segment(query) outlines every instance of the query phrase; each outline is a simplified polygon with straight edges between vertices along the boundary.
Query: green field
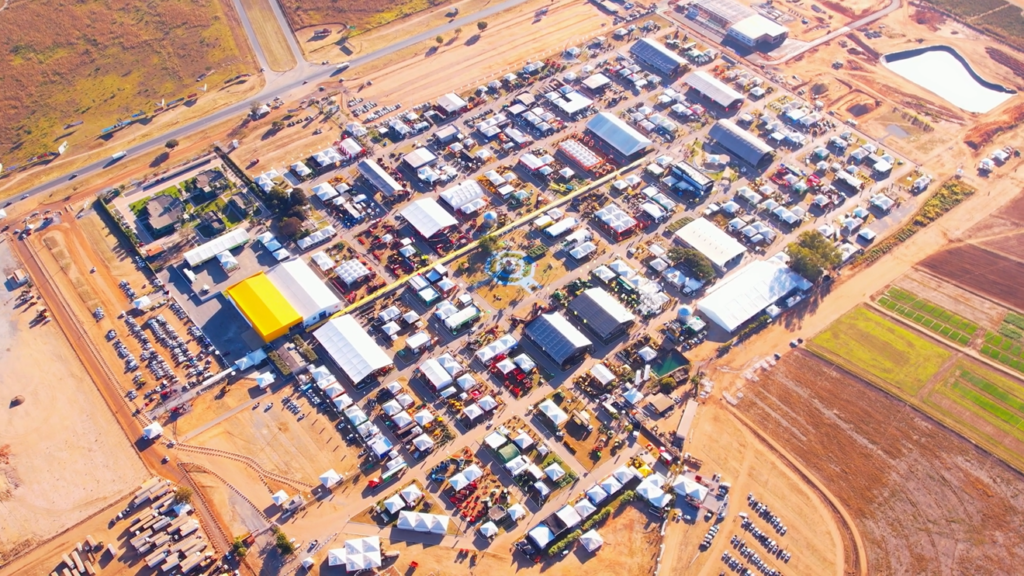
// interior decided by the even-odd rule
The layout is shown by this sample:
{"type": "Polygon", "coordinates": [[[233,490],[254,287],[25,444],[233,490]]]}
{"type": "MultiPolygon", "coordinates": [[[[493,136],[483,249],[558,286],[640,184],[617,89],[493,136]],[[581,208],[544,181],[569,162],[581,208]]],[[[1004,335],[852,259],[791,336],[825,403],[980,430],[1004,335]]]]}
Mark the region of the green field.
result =
{"type": "Polygon", "coordinates": [[[904,397],[915,395],[939,370],[950,357],[950,352],[866,308],[856,308],[832,324],[823,332],[811,340],[809,349],[851,371],[904,397]]]}
{"type": "Polygon", "coordinates": [[[896,287],[891,287],[886,293],[878,299],[878,304],[893,312],[962,346],[968,346],[972,338],[979,328],[976,324],[960,317],[934,304],[896,287]]]}
{"type": "Polygon", "coordinates": [[[1024,443],[1024,429],[1020,428],[1024,420],[1024,385],[975,364],[960,361],[949,373],[945,380],[934,388],[925,400],[925,407],[946,423],[995,454],[1020,469],[1024,463],[1024,457],[1015,441],[1008,438],[1024,443]]]}

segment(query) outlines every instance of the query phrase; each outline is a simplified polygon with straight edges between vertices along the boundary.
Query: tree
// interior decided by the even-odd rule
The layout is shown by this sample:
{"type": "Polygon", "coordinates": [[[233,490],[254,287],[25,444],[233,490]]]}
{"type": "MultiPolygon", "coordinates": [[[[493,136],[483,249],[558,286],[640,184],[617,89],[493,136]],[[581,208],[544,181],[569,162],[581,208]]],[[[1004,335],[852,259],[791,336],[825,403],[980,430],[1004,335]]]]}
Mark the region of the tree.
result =
{"type": "Polygon", "coordinates": [[[817,230],[808,230],[800,234],[797,241],[787,246],[786,252],[790,257],[789,267],[803,277],[812,282],[818,281],[827,269],[833,268],[841,262],[841,254],[838,248],[817,230]]]}
{"type": "Polygon", "coordinates": [[[191,501],[193,495],[193,491],[189,487],[185,486],[179,486],[175,491],[174,497],[174,501],[179,504],[189,504],[191,501]]]}
{"type": "Polygon", "coordinates": [[[304,191],[300,188],[293,188],[290,197],[290,205],[293,207],[304,207],[309,205],[308,197],[304,191]]]}
{"type": "Polygon", "coordinates": [[[241,537],[236,537],[232,544],[232,549],[235,555],[239,558],[243,558],[248,554],[248,549],[245,544],[241,537]]]}
{"type": "Polygon", "coordinates": [[[489,234],[482,237],[478,240],[478,245],[485,254],[489,256],[490,255],[497,251],[500,246],[500,240],[492,234],[489,234]]]}
{"type": "Polygon", "coordinates": [[[673,247],[667,252],[667,256],[673,264],[681,264],[691,271],[698,280],[707,281],[715,276],[715,270],[710,260],[697,250],[678,247],[673,247]]]}
{"type": "Polygon", "coordinates": [[[278,131],[284,128],[285,126],[285,122],[281,120],[275,120],[272,124],[271,126],[273,130],[278,131]]]}
{"type": "Polygon", "coordinates": [[[454,35],[457,37],[461,35],[462,29],[463,28],[459,27],[454,30],[454,35]]]}
{"type": "Polygon", "coordinates": [[[287,556],[295,552],[295,545],[290,541],[285,533],[278,528],[275,532],[275,545],[283,556],[287,556]]]}
{"type": "Polygon", "coordinates": [[[443,44],[444,40],[443,36],[439,35],[435,38],[435,42],[440,45],[441,44],[443,44]]]}
{"type": "Polygon", "coordinates": [[[279,231],[286,236],[293,238],[297,236],[302,230],[302,221],[294,217],[289,217],[282,220],[279,224],[279,231]]]}
{"type": "Polygon", "coordinates": [[[280,213],[286,210],[290,205],[290,199],[288,193],[283,190],[280,186],[275,185],[268,193],[267,200],[268,208],[275,213],[280,213]]]}
{"type": "Polygon", "coordinates": [[[483,31],[487,28],[488,24],[486,21],[478,21],[476,25],[479,31],[483,31]]]}
{"type": "Polygon", "coordinates": [[[179,146],[179,141],[176,139],[172,138],[168,140],[167,140],[165,144],[165,147],[169,149],[173,149],[179,146]]]}
{"type": "Polygon", "coordinates": [[[261,107],[261,103],[253,101],[250,105],[250,113],[255,116],[261,107]]]}

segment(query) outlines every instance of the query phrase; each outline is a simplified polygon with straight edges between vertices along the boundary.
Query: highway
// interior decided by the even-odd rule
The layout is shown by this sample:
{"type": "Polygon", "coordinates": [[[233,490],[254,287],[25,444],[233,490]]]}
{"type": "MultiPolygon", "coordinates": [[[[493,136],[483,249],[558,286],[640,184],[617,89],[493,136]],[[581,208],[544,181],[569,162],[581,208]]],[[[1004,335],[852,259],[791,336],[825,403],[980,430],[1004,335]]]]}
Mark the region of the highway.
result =
{"type": "MultiPolygon", "coordinates": [[[[123,150],[130,156],[135,156],[159,149],[169,139],[181,139],[210,125],[234,118],[240,119],[249,112],[251,101],[265,102],[300,88],[305,83],[326,80],[337,68],[333,65],[322,66],[308,63],[300,57],[298,66],[291,71],[278,74],[266,74],[267,85],[261,92],[250,99],[241,101],[174,129],[154,136],[143,142],[123,150]]],[[[351,60],[350,70],[387,56],[406,48],[522,4],[527,0],[506,0],[478,12],[454,20],[351,60]]],[[[17,194],[19,200],[23,197],[49,193],[68,184],[72,173],[66,173],[49,181],[17,194]]],[[[76,170],[77,178],[82,178],[98,173],[110,163],[110,156],[105,157],[76,170]]],[[[262,67],[266,68],[262,50],[256,41],[244,11],[239,10],[244,27],[262,67]]],[[[294,36],[287,28],[284,34],[294,43],[294,36]]],[[[276,12],[280,10],[275,0],[271,0],[276,12]]]]}
{"type": "Polygon", "coordinates": [[[778,60],[770,63],[773,65],[782,64],[814,48],[846,34],[861,27],[871,23],[889,14],[899,8],[901,4],[901,0],[890,0],[889,5],[877,12],[868,15],[862,18],[825,35],[813,41],[809,42],[798,50],[778,60]]]}

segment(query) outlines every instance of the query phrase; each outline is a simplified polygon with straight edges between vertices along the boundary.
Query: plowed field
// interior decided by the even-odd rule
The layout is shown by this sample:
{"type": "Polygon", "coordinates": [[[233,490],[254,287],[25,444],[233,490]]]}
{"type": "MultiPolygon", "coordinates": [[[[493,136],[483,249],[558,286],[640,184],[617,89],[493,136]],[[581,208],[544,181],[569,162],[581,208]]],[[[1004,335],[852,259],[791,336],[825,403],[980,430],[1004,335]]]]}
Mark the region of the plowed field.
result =
{"type": "Polygon", "coordinates": [[[960,245],[934,255],[921,262],[921,267],[961,287],[1005,304],[1017,310],[1024,310],[1024,267],[1024,263],[1017,261],[973,245],[960,245]]]}
{"type": "Polygon", "coordinates": [[[1024,477],[949,430],[861,380],[800,350],[787,356],[755,386],[748,386],[738,408],[795,456],[830,489],[854,518],[867,546],[868,574],[1003,574],[1024,560],[1024,477]]]}

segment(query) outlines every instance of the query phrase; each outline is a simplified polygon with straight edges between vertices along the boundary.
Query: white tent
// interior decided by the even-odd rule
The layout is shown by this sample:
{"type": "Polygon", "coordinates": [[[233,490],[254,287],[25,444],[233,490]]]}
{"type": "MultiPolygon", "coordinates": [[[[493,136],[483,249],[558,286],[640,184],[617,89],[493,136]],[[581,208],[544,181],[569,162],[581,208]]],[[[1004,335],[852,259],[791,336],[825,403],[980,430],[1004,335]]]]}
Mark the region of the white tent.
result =
{"type": "Polygon", "coordinates": [[[405,508],[406,504],[405,502],[399,494],[395,494],[383,502],[383,506],[390,514],[394,514],[405,508]]]}
{"type": "Polygon", "coordinates": [[[478,530],[481,535],[486,538],[491,538],[497,535],[498,531],[498,527],[492,521],[488,521],[480,526],[478,530]]]}
{"type": "Polygon", "coordinates": [[[353,426],[357,426],[362,423],[367,421],[369,419],[364,412],[357,406],[352,406],[344,411],[345,416],[348,418],[353,426]]]}
{"type": "Polygon", "coordinates": [[[476,357],[485,364],[498,355],[506,353],[518,344],[517,340],[510,335],[506,334],[476,352],[476,357]]]}
{"type": "Polygon", "coordinates": [[[400,393],[394,398],[402,407],[407,409],[415,403],[415,402],[409,394],[405,393],[400,393]]]}
{"type": "Polygon", "coordinates": [[[331,320],[315,331],[314,335],[332,358],[354,383],[358,383],[376,371],[393,365],[390,357],[377,345],[375,340],[365,331],[355,318],[350,315],[345,315],[331,320]]]}
{"type": "Polygon", "coordinates": [[[616,493],[622,488],[622,484],[613,476],[609,476],[600,482],[599,485],[606,494],[611,495],[616,493]]]}
{"type": "Polygon", "coordinates": [[[424,409],[414,415],[414,419],[417,424],[421,426],[425,426],[431,423],[434,419],[434,415],[426,409],[424,409]]]}
{"type": "Polygon", "coordinates": [[[272,500],[275,504],[279,506],[283,504],[289,500],[288,494],[283,490],[279,490],[279,491],[272,495],[272,500]]]}
{"type": "Polygon", "coordinates": [[[303,560],[302,558],[301,564],[303,568],[307,570],[311,569],[315,562],[312,558],[307,556],[303,560]]]}
{"type": "Polygon", "coordinates": [[[311,377],[317,382],[333,377],[331,373],[326,367],[322,366],[314,366],[309,369],[311,377]]]}
{"type": "Polygon", "coordinates": [[[452,487],[456,491],[460,490],[466,487],[470,482],[465,476],[462,472],[455,474],[448,478],[448,482],[452,487]]]}
{"type": "Polygon", "coordinates": [[[478,401],[478,405],[485,411],[490,411],[496,408],[499,404],[497,402],[492,396],[488,395],[483,397],[478,401]]]}
{"type": "Polygon", "coordinates": [[[528,535],[535,544],[541,548],[543,548],[554,539],[555,535],[546,525],[541,524],[528,532],[528,535]]]}
{"type": "Polygon", "coordinates": [[[616,479],[619,483],[623,485],[635,478],[639,477],[639,474],[636,469],[631,467],[621,466],[612,473],[612,477],[616,479]]]}
{"type": "Polygon", "coordinates": [[[337,410],[341,411],[351,406],[354,402],[351,397],[346,394],[341,394],[343,395],[337,397],[332,400],[337,410]]]}
{"type": "Polygon", "coordinates": [[[536,489],[541,496],[546,496],[550,494],[551,490],[545,483],[543,480],[539,480],[533,484],[534,489],[536,489]]]}
{"type": "Polygon", "coordinates": [[[453,381],[451,374],[442,366],[438,360],[432,358],[423,362],[419,367],[420,371],[432,387],[436,390],[443,388],[451,384],[453,381]]]}
{"type": "Polygon", "coordinates": [[[344,550],[346,571],[353,572],[379,567],[381,566],[381,556],[380,539],[376,536],[362,538],[346,541],[344,550]]]}
{"type": "Polygon", "coordinates": [[[344,394],[344,390],[339,384],[335,383],[324,389],[324,392],[327,397],[332,399],[343,394],[344,394]]]}
{"type": "Polygon", "coordinates": [[[517,503],[507,508],[507,512],[510,517],[513,521],[518,521],[526,516],[527,512],[524,506],[519,503],[517,503]]]}
{"type": "Polygon", "coordinates": [[[568,420],[567,414],[552,401],[550,399],[546,399],[538,405],[538,409],[544,414],[557,426],[558,426],[568,420]]]}
{"type": "Polygon", "coordinates": [[[513,441],[520,449],[524,449],[528,448],[534,444],[534,442],[531,437],[524,432],[519,434],[513,441]]]}
{"type": "Polygon", "coordinates": [[[582,518],[578,512],[572,506],[566,505],[554,514],[568,527],[571,528],[581,523],[582,522],[582,518]]]}
{"type": "Polygon", "coordinates": [[[581,535],[579,540],[588,552],[593,552],[602,546],[604,542],[603,539],[597,531],[593,529],[581,535]]]}
{"type": "Polygon", "coordinates": [[[275,380],[275,375],[271,372],[264,372],[256,375],[255,379],[258,387],[261,389],[265,389],[271,385],[275,380]]]}
{"type": "Polygon", "coordinates": [[[392,416],[392,421],[398,429],[402,429],[412,424],[413,420],[411,416],[404,410],[392,416]]]}
{"type": "Polygon", "coordinates": [[[341,281],[350,286],[365,277],[371,275],[371,271],[361,262],[355,259],[350,259],[342,263],[334,269],[335,273],[341,281]]]}
{"type": "Polygon", "coordinates": [[[438,534],[446,534],[450,518],[446,516],[405,511],[399,513],[397,528],[407,530],[438,534]]]}
{"type": "Polygon", "coordinates": [[[708,488],[699,483],[684,476],[678,476],[672,483],[673,490],[678,494],[692,501],[703,502],[709,492],[708,488]]]}
{"type": "Polygon", "coordinates": [[[650,362],[657,357],[657,353],[654,349],[649,346],[645,346],[645,347],[638,351],[638,355],[646,362],[650,362]]]}
{"type": "Polygon", "coordinates": [[[563,468],[557,463],[554,463],[544,469],[545,474],[553,481],[556,481],[561,478],[566,474],[563,468]]]}
{"type": "Polygon", "coordinates": [[[330,469],[320,476],[319,479],[325,488],[330,488],[335,485],[342,481],[342,476],[335,471],[334,469],[330,469]]]}
{"type": "Polygon", "coordinates": [[[590,369],[590,374],[596,378],[602,385],[606,385],[615,380],[615,375],[603,363],[599,363],[590,369]]]}
{"type": "Polygon", "coordinates": [[[139,310],[148,310],[152,306],[152,302],[149,297],[144,295],[138,299],[133,302],[134,307],[139,310]]]}
{"type": "Polygon", "coordinates": [[[330,184],[325,182],[317,185],[312,188],[312,192],[322,201],[326,201],[339,195],[338,191],[330,184]]]}
{"type": "Polygon", "coordinates": [[[474,481],[483,476],[483,471],[476,464],[472,464],[465,469],[461,473],[470,481],[474,481]]]}
{"type": "Polygon", "coordinates": [[[384,413],[389,416],[393,416],[403,410],[402,406],[395,400],[393,399],[388,401],[381,405],[381,408],[384,413]]]}
{"type": "Polygon", "coordinates": [[[482,416],[485,412],[476,404],[471,404],[464,407],[463,412],[464,416],[470,420],[474,420],[482,416]]]}
{"type": "Polygon", "coordinates": [[[411,484],[400,491],[400,493],[403,499],[410,505],[412,505],[419,501],[423,496],[422,492],[415,484],[411,484]]]}
{"type": "Polygon", "coordinates": [[[452,216],[432,198],[425,198],[412,203],[399,213],[425,238],[429,238],[445,229],[459,225],[458,221],[452,216]]]}
{"type": "Polygon", "coordinates": [[[417,450],[424,451],[428,450],[434,447],[435,442],[425,433],[418,436],[412,440],[413,444],[417,450]]]}
{"type": "Polygon", "coordinates": [[[644,394],[634,388],[628,388],[624,394],[623,392],[623,397],[629,402],[635,406],[639,405],[639,402],[643,400],[644,394]]]}
{"type": "Polygon", "coordinates": [[[528,467],[530,463],[524,456],[520,455],[506,463],[505,466],[511,476],[515,476],[521,473],[528,467]]]}
{"type": "Polygon", "coordinates": [[[328,565],[332,567],[335,566],[344,565],[346,561],[345,549],[338,548],[340,549],[332,549],[328,551],[328,565]]]}
{"type": "Polygon", "coordinates": [[[587,499],[582,499],[573,506],[574,510],[578,513],[580,517],[585,518],[596,512],[597,508],[587,499]]]}
{"type": "Polygon", "coordinates": [[[595,485],[586,491],[587,497],[595,504],[599,503],[604,500],[608,497],[608,493],[599,485],[595,485]]]}
{"type": "Polygon", "coordinates": [[[158,422],[153,422],[145,427],[143,430],[143,437],[148,440],[152,440],[157,438],[161,436],[163,432],[162,426],[158,422]]]}

